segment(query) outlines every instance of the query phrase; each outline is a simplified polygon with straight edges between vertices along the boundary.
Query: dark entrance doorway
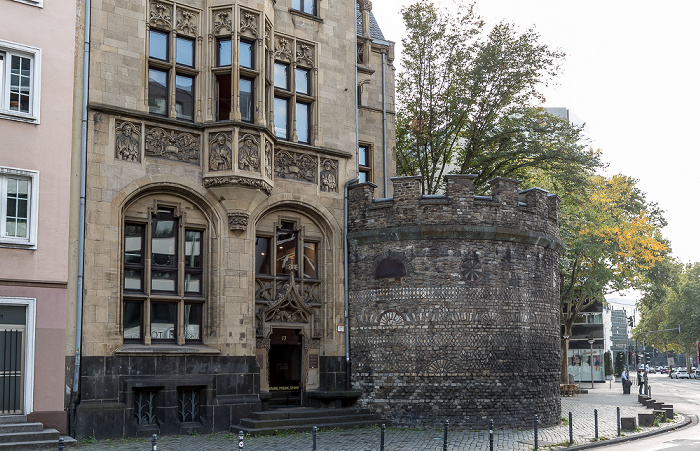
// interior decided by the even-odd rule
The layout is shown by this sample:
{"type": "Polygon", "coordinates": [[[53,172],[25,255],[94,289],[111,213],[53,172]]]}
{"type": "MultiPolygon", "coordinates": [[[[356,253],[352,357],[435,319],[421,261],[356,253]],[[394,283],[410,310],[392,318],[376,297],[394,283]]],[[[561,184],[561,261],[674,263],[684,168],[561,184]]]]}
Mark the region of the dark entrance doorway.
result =
{"type": "Polygon", "coordinates": [[[272,398],[269,404],[280,406],[301,405],[302,363],[302,341],[298,330],[292,329],[273,329],[270,339],[270,345],[268,361],[269,365],[269,387],[272,398]]]}

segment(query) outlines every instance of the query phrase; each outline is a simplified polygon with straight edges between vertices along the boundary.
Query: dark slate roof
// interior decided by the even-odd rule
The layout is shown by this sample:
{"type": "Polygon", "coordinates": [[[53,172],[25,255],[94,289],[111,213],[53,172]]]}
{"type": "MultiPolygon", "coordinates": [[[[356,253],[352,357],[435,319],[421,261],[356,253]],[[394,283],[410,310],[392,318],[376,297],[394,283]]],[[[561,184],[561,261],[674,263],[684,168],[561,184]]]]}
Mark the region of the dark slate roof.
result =
{"type": "MultiPolygon", "coordinates": [[[[372,12],[370,10],[370,37],[373,39],[386,40],[372,12]]],[[[362,20],[360,11],[359,6],[356,1],[355,5],[356,19],[356,33],[361,36],[362,33],[362,20]]]]}

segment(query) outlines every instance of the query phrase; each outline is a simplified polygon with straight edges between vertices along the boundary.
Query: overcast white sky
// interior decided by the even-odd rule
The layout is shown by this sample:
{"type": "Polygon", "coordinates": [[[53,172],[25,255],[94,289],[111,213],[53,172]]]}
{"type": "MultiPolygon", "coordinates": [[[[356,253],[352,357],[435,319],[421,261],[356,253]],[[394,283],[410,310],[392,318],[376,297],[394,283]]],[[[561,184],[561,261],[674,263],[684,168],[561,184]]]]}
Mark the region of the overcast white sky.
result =
{"type": "MultiPolygon", "coordinates": [[[[639,179],[639,187],[664,210],[669,224],[663,234],[671,240],[674,255],[684,262],[700,261],[700,235],[696,232],[700,218],[700,193],[698,187],[700,164],[697,111],[700,104],[700,62],[698,57],[700,30],[697,23],[700,13],[700,2],[693,0],[669,0],[664,2],[641,0],[482,0],[476,2],[476,11],[486,22],[487,28],[502,20],[511,21],[523,29],[533,27],[540,33],[542,42],[567,54],[557,86],[544,90],[547,100],[545,106],[570,108],[570,112],[586,123],[593,147],[603,149],[603,159],[610,165],[606,175],[621,173],[639,179]]],[[[406,0],[373,0],[373,13],[386,39],[396,42],[396,59],[400,60],[401,40],[405,33],[400,11],[402,6],[413,2],[406,0]]],[[[454,2],[446,0],[442,3],[453,9],[454,2]]]]}

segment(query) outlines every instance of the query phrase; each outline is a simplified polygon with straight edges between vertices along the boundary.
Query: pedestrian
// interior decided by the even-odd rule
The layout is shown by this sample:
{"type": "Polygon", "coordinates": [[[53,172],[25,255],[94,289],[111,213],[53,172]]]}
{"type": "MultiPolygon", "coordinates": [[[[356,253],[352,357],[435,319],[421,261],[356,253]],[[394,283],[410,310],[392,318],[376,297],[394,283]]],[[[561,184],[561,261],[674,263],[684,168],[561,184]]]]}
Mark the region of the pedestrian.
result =
{"type": "Polygon", "coordinates": [[[642,371],[643,370],[639,369],[637,375],[637,381],[639,388],[639,392],[640,396],[642,394],[643,384],[643,380],[644,376],[642,371]]]}
{"type": "Polygon", "coordinates": [[[626,369],[623,369],[622,376],[621,374],[622,380],[623,390],[623,394],[629,394],[629,390],[628,385],[629,382],[628,377],[628,373],[626,369]]]}

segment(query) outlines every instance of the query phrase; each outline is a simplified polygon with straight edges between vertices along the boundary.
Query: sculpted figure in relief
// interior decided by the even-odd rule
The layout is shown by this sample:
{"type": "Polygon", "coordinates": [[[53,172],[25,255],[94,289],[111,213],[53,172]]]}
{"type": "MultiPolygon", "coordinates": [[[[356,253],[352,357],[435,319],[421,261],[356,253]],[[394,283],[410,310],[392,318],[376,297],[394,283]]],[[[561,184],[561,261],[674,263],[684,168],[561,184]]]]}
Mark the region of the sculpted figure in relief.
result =
{"type": "Polygon", "coordinates": [[[323,163],[323,168],[320,175],[321,191],[333,192],[337,191],[337,182],[336,169],[334,164],[329,160],[325,160],[323,163]]]}
{"type": "Polygon", "coordinates": [[[238,159],[239,169],[258,172],[259,170],[259,161],[258,148],[252,136],[246,134],[243,138],[243,145],[239,146],[239,155],[238,159]]]}
{"type": "Polygon", "coordinates": [[[127,161],[139,161],[139,143],[138,139],[134,137],[134,133],[138,133],[134,124],[125,121],[118,129],[118,133],[116,139],[116,154],[119,159],[127,161]]]}
{"type": "Polygon", "coordinates": [[[218,133],[210,145],[210,170],[215,171],[226,170],[230,170],[232,166],[231,155],[231,149],[227,144],[227,136],[223,133],[218,133]]]}

